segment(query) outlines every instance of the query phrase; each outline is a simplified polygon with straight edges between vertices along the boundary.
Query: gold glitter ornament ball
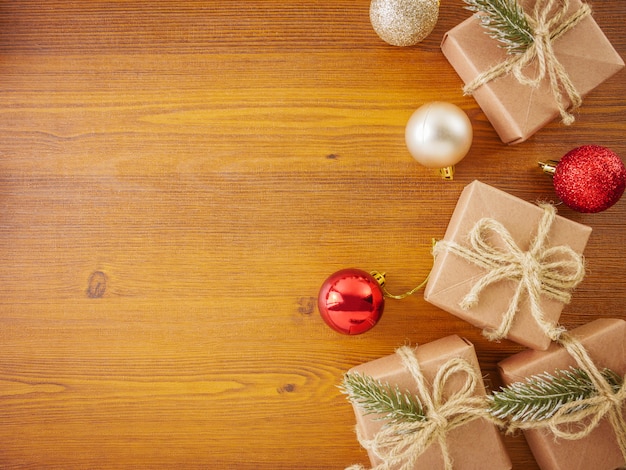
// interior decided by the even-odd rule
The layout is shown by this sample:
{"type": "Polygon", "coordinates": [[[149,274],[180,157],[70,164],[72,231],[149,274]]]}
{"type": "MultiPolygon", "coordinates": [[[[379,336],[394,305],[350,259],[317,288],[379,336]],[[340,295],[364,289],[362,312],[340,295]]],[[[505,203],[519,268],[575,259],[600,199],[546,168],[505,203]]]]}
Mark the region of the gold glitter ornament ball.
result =
{"type": "Polygon", "coordinates": [[[437,23],[439,10],[439,0],[372,0],[370,7],[370,21],[375,31],[382,40],[394,46],[410,46],[416,44],[426,38],[432,31],[437,23]]]}

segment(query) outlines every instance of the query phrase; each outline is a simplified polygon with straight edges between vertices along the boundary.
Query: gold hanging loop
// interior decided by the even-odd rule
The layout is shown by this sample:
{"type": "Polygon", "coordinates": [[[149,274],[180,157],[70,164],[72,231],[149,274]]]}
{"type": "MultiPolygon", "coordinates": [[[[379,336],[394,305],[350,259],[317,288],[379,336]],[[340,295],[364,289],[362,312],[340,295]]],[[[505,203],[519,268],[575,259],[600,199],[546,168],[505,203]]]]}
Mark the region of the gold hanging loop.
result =
{"type": "MultiPolygon", "coordinates": [[[[426,277],[419,285],[412,289],[402,294],[393,294],[388,291],[385,286],[386,282],[386,273],[382,273],[378,271],[371,271],[370,274],[377,282],[380,286],[384,296],[392,299],[401,300],[412,295],[416,292],[423,288],[427,283],[430,276],[430,272],[426,277]]],[[[431,251],[436,246],[437,240],[433,238],[431,241],[431,251]]]]}
{"type": "Polygon", "coordinates": [[[429,276],[417,286],[409,291],[402,294],[393,294],[388,291],[385,286],[386,280],[385,273],[381,273],[377,271],[369,272],[379,284],[384,295],[387,297],[398,300],[401,300],[412,295],[419,290],[423,288],[426,284],[428,280],[429,276]]]}

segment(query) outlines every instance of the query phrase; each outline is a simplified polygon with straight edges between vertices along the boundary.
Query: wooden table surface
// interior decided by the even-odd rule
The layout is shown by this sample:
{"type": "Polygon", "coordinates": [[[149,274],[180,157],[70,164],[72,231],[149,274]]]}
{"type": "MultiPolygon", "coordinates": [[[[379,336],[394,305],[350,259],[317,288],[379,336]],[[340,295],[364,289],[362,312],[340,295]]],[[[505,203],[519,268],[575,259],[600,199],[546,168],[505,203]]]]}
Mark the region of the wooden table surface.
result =
{"type": "MultiPolygon", "coordinates": [[[[368,462],[354,435],[354,413],[337,386],[347,368],[392,353],[400,344],[423,344],[454,333],[473,341],[489,384],[499,385],[495,363],[524,348],[511,342],[489,343],[476,328],[425,302],[421,292],[403,301],[388,301],[382,321],[368,333],[353,337],[337,334],[324,324],[315,307],[318,290],[325,277],[346,266],[387,271],[389,289],[400,293],[419,283],[429,273],[431,238],[441,238],[462,188],[476,178],[528,201],[556,199],[551,181],[536,168],[539,159],[558,158],[579,145],[599,143],[626,157],[626,82],[622,71],[588,95],[572,127],[553,122],[523,144],[504,146],[472,97],[461,95],[462,83],[439,49],[443,33],[469,16],[460,0],[443,0],[436,29],[421,45],[405,48],[388,46],[372,31],[367,0],[254,1],[0,1],[0,468],[156,468],[327,469],[368,462]],[[453,102],[469,113],[474,129],[474,145],[449,183],[411,159],[404,144],[404,127],[413,110],[432,99],[453,102]]],[[[601,214],[580,214],[560,205],[559,214],[594,228],[586,251],[588,274],[562,315],[562,324],[570,329],[600,317],[626,318],[626,198],[601,214]]],[[[626,4],[621,0],[594,1],[594,17],[621,56],[626,58],[626,4]]],[[[516,470],[537,469],[522,435],[504,438],[516,470]]]]}

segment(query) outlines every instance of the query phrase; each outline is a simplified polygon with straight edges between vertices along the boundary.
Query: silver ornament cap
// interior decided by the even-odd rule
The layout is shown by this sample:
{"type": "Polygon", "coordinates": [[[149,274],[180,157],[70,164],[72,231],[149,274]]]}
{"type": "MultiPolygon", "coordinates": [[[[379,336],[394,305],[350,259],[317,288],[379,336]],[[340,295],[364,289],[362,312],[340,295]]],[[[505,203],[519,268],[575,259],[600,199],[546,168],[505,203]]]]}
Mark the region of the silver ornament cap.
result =
{"type": "Polygon", "coordinates": [[[370,21],[375,31],[382,40],[394,46],[409,46],[414,45],[426,38],[432,31],[437,23],[439,10],[439,0],[372,0],[370,6],[370,21]]]}

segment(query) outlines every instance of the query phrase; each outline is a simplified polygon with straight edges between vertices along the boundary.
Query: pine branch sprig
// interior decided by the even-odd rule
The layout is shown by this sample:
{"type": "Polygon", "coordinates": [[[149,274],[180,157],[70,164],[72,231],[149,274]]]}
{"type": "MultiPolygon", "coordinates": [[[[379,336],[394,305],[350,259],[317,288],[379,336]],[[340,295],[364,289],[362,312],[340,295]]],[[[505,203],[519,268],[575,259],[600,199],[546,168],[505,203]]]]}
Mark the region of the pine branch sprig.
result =
{"type": "Polygon", "coordinates": [[[389,420],[390,424],[423,421],[427,419],[421,402],[416,396],[408,392],[401,391],[398,386],[392,386],[388,383],[384,383],[369,376],[355,372],[344,374],[344,379],[340,388],[350,401],[358,406],[368,414],[379,414],[381,419],[389,420]]]}
{"type": "Polygon", "coordinates": [[[467,9],[478,14],[481,24],[487,31],[490,36],[502,43],[502,47],[506,49],[508,53],[515,54],[523,53],[534,41],[531,27],[523,10],[516,0],[465,0],[467,9]]]}
{"type": "MultiPolygon", "coordinates": [[[[544,373],[533,376],[522,382],[518,382],[502,388],[488,397],[490,413],[497,418],[521,422],[546,420],[551,418],[564,404],[579,401],[595,396],[598,392],[586,372],[578,368],[569,368],[571,369],[558,371],[554,374],[544,373]]],[[[616,393],[623,384],[623,378],[609,369],[603,369],[602,375],[616,393]]],[[[569,411],[574,412],[584,408],[585,404],[581,403],[579,407],[575,406],[569,411]]]]}

